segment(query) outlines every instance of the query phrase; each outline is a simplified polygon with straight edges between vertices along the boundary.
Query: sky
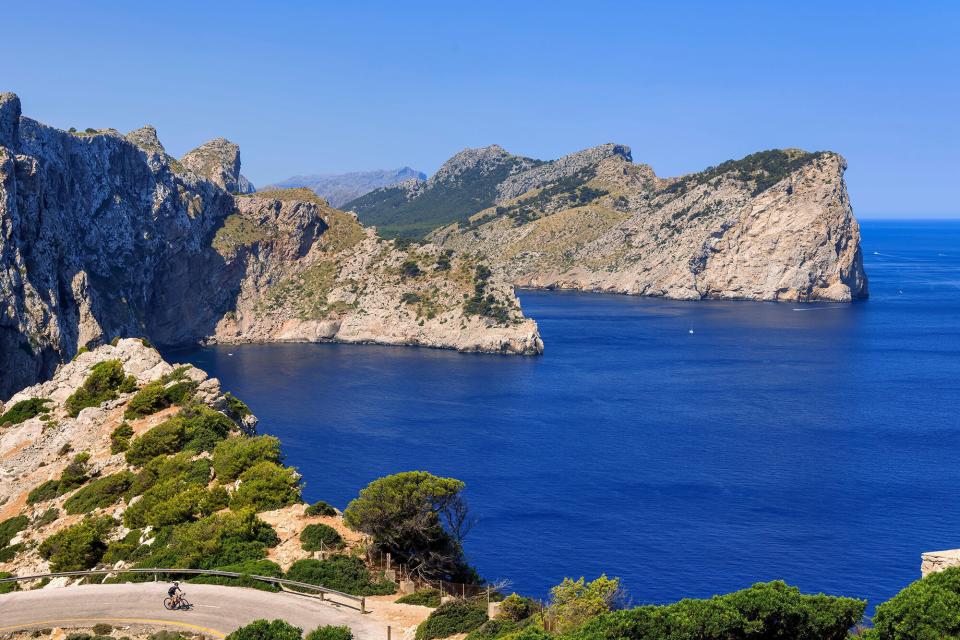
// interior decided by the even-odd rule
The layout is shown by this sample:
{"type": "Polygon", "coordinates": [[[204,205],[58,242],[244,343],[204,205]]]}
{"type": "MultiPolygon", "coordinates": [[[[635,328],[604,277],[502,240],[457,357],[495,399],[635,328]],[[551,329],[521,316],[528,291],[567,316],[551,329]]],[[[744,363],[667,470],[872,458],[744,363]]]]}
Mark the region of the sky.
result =
{"type": "Polygon", "coordinates": [[[861,217],[960,217],[960,3],[956,2],[539,2],[162,2],[36,2],[8,2],[2,13],[4,62],[0,66],[0,89],[20,94],[24,114],[60,128],[112,127],[124,131],[153,123],[169,153],[177,156],[219,135],[240,144],[243,172],[260,186],[292,175],[410,166],[430,174],[459,149],[497,144],[516,154],[548,159],[609,141],[630,145],[635,161],[649,163],[660,176],[680,175],[763,149],[790,147],[836,150],[848,160],[847,182],[855,212],[861,217]]]}

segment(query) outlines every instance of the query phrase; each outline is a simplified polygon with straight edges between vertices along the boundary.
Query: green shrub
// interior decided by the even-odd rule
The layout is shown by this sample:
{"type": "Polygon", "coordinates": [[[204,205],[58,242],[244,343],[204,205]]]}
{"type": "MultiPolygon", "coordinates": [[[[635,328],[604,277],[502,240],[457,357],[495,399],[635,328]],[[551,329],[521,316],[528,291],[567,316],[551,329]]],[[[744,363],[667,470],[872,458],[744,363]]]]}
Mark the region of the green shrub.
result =
{"type": "Polygon", "coordinates": [[[72,461],[64,468],[59,479],[47,481],[36,487],[28,494],[27,503],[32,504],[48,501],[66,493],[82,485],[89,479],[87,463],[89,459],[89,453],[84,452],[76,455],[72,461]]]}
{"type": "Polygon", "coordinates": [[[126,495],[128,501],[133,497],[144,493],[162,480],[166,482],[175,480],[186,484],[206,486],[209,482],[211,465],[209,460],[202,458],[194,460],[191,452],[181,452],[171,456],[157,456],[145,465],[137,475],[126,495]]]}
{"type": "Polygon", "coordinates": [[[129,448],[126,452],[126,459],[128,463],[139,466],[147,463],[159,455],[172,454],[181,451],[186,439],[186,429],[182,420],[175,417],[163,422],[132,441],[129,448]]]}
{"type": "Polygon", "coordinates": [[[111,454],[115,454],[125,452],[129,447],[130,441],[134,434],[132,427],[125,421],[113,430],[110,437],[111,441],[111,454]]]}
{"type": "Polygon", "coordinates": [[[197,452],[207,451],[212,452],[218,444],[229,436],[230,432],[236,428],[236,424],[228,417],[222,413],[200,403],[187,404],[178,417],[183,422],[185,430],[185,438],[184,449],[197,452]]]}
{"type": "Polygon", "coordinates": [[[92,630],[95,635],[102,636],[108,635],[112,632],[113,628],[111,625],[103,623],[96,623],[92,628],[92,630]]]}
{"type": "Polygon", "coordinates": [[[311,517],[320,517],[337,516],[337,510],[331,505],[324,501],[320,500],[307,507],[304,514],[311,517]]]}
{"type": "Polygon", "coordinates": [[[276,546],[280,541],[272,527],[258,518],[251,509],[235,513],[220,513],[205,517],[195,522],[178,525],[161,531],[156,542],[150,547],[147,553],[138,556],[137,566],[144,567],[168,566],[178,568],[197,568],[208,569],[266,558],[268,548],[276,546]]]}
{"type": "Polygon", "coordinates": [[[910,584],[891,599],[877,606],[873,619],[877,639],[881,640],[959,638],[960,634],[960,568],[954,567],[927,576],[910,584]]]}
{"type": "Polygon", "coordinates": [[[258,511],[273,510],[294,504],[300,501],[299,477],[295,470],[287,467],[283,467],[271,462],[262,462],[247,470],[240,476],[241,484],[231,497],[230,506],[234,510],[251,507],[258,511]]]}
{"type": "Polygon", "coordinates": [[[168,400],[165,391],[164,384],[158,380],[149,382],[138,391],[128,403],[125,412],[125,417],[131,419],[146,416],[167,407],[171,404],[168,400]]]}
{"type": "Polygon", "coordinates": [[[59,512],[56,507],[52,507],[44,511],[33,523],[34,528],[41,528],[56,521],[59,517],[59,512]]]}
{"type": "Polygon", "coordinates": [[[265,591],[279,591],[279,588],[270,583],[252,579],[248,576],[261,576],[283,578],[283,572],[280,566],[270,560],[250,560],[236,564],[215,567],[219,570],[245,574],[238,578],[218,576],[198,576],[189,579],[190,583],[212,584],[252,588],[265,591]]]}
{"type": "Polygon", "coordinates": [[[440,606],[440,593],[438,589],[425,589],[403,596],[397,600],[397,603],[423,606],[435,608],[440,606]]]}
{"type": "Polygon", "coordinates": [[[139,541],[142,535],[142,531],[138,529],[133,529],[126,534],[121,540],[117,540],[110,543],[102,559],[104,563],[113,565],[118,561],[128,561],[140,547],[139,541]]]}
{"type": "Polygon", "coordinates": [[[866,602],[859,600],[818,595],[802,595],[798,590],[779,581],[755,584],[750,588],[705,600],[686,599],[666,606],[646,606],[603,614],[590,619],[568,637],[572,640],[658,640],[662,638],[673,640],[725,640],[731,638],[806,638],[821,640],[846,640],[849,629],[861,619],[866,602]]]}
{"type": "MultiPolygon", "coordinates": [[[[0,595],[13,592],[19,589],[19,586],[17,582],[9,582],[7,583],[0,583],[0,595]]],[[[0,579],[13,577],[13,574],[9,572],[0,572],[0,579]]]]}
{"type": "Polygon", "coordinates": [[[179,632],[168,630],[163,630],[152,633],[147,640],[187,640],[186,636],[179,632]]]}
{"type": "Polygon", "coordinates": [[[306,551],[334,550],[342,548],[345,546],[344,540],[334,528],[324,524],[310,524],[305,527],[301,533],[300,538],[302,548],[306,551]]]}
{"type": "Polygon", "coordinates": [[[65,407],[70,417],[76,417],[82,409],[97,406],[106,401],[117,398],[117,391],[125,380],[122,364],[119,360],[107,360],[96,364],[91,368],[91,372],[82,385],[65,401],[65,407]]]}
{"type": "Polygon", "coordinates": [[[64,508],[68,514],[88,513],[96,508],[104,508],[116,503],[128,489],[134,480],[134,475],[126,470],[97,479],[79,490],[64,503],[64,508]]]}
{"type": "Polygon", "coordinates": [[[10,540],[27,527],[29,523],[29,518],[24,515],[19,515],[0,522],[0,548],[9,544],[10,540]]]}
{"type": "Polygon", "coordinates": [[[224,440],[218,443],[213,451],[213,467],[219,480],[225,483],[234,481],[245,471],[261,462],[270,462],[279,464],[281,462],[280,443],[278,439],[270,436],[260,436],[254,437],[242,436],[224,440]]]}
{"type": "Polygon", "coordinates": [[[353,640],[353,634],[349,627],[345,626],[340,626],[324,625],[312,631],[306,636],[306,640],[353,640]]]}
{"type": "Polygon", "coordinates": [[[124,513],[124,524],[132,529],[147,526],[162,527],[191,521],[214,513],[227,506],[230,497],[224,488],[218,485],[209,488],[204,484],[191,483],[182,477],[174,477],[157,483],[145,492],[140,500],[129,506],[124,513]]]}
{"type": "Polygon", "coordinates": [[[226,400],[229,413],[239,420],[253,414],[246,404],[237,398],[231,393],[227,392],[224,396],[225,400],[226,400]]]}
{"type": "Polygon", "coordinates": [[[0,563],[11,562],[23,548],[24,544],[9,545],[11,546],[0,547],[0,563]]]}
{"type": "MultiPolygon", "coordinates": [[[[494,640],[508,635],[512,636],[524,626],[516,621],[500,618],[488,620],[479,627],[467,635],[467,640],[494,640]]],[[[530,622],[529,619],[525,622],[530,622]]]]}
{"type": "Polygon", "coordinates": [[[43,541],[39,548],[40,556],[49,561],[53,572],[82,570],[94,567],[101,559],[107,547],[105,538],[115,525],[114,520],[107,516],[95,518],[89,517],[78,523],[60,531],[43,541]]]}
{"type": "Polygon", "coordinates": [[[589,619],[609,611],[619,591],[619,578],[610,579],[603,575],[593,581],[587,582],[582,577],[576,581],[566,577],[563,582],[551,589],[552,603],[548,613],[555,630],[562,634],[570,632],[579,627],[589,619]]]}
{"type": "Polygon", "coordinates": [[[28,504],[34,504],[51,500],[60,495],[59,490],[59,480],[48,480],[34,488],[28,495],[27,500],[28,504]]]}
{"type": "Polygon", "coordinates": [[[522,597],[515,593],[513,593],[501,602],[498,617],[507,620],[518,622],[532,616],[536,609],[535,602],[531,599],[522,597]]]}
{"type": "Polygon", "coordinates": [[[469,602],[458,600],[441,605],[431,613],[429,617],[417,627],[416,640],[432,640],[436,638],[446,638],[452,635],[462,633],[468,633],[478,628],[487,621],[487,613],[483,607],[469,602]]]}
{"type": "Polygon", "coordinates": [[[247,625],[239,628],[227,636],[225,640],[302,640],[302,629],[279,619],[269,622],[260,618],[247,625]]]}
{"type": "Polygon", "coordinates": [[[51,401],[46,399],[36,398],[29,399],[20,401],[11,406],[8,410],[0,415],[0,425],[11,424],[18,424],[50,410],[45,405],[51,401]]]}
{"type": "Polygon", "coordinates": [[[396,586],[393,582],[382,580],[375,582],[361,559],[355,557],[339,555],[322,560],[306,559],[295,562],[287,572],[288,579],[324,587],[360,596],[387,595],[396,592],[396,586]]]}

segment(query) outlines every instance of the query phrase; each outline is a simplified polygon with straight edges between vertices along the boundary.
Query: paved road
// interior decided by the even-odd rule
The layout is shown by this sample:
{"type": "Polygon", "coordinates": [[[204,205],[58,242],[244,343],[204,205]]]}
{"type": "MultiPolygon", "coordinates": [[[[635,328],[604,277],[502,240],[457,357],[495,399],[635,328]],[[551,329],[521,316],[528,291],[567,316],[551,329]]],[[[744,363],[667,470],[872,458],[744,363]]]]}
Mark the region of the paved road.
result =
{"type": "Polygon", "coordinates": [[[164,583],[139,583],[131,584],[87,585],[0,594],[0,633],[26,627],[68,627],[91,626],[96,623],[169,625],[221,637],[257,618],[272,619],[281,618],[308,631],[322,625],[348,625],[358,640],[386,640],[386,628],[383,623],[352,609],[290,593],[273,593],[244,588],[196,584],[183,584],[187,597],[194,606],[191,611],[166,611],[162,605],[168,585],[164,583]]]}

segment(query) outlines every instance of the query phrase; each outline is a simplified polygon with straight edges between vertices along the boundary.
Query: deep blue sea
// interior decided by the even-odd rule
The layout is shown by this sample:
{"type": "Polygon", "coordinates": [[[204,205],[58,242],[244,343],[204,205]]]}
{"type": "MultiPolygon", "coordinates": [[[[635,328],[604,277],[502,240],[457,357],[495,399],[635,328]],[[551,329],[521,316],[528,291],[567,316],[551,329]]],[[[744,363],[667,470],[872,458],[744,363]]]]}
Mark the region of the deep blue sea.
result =
{"type": "Polygon", "coordinates": [[[476,355],[425,349],[343,345],[260,345],[204,348],[170,354],[207,370],[248,403],[261,420],[260,431],[281,437],[288,461],[304,474],[308,500],[323,499],[343,508],[369,480],[402,470],[421,469],[465,480],[472,510],[479,519],[466,544],[469,558],[488,579],[508,578],[517,592],[542,596],[565,576],[620,575],[635,603],[662,602],[731,591],[761,580],[782,579],[807,591],[865,597],[875,606],[918,577],[922,551],[960,547],[960,222],[863,222],[863,250],[872,298],[853,304],[791,304],[736,302],[682,302],[599,294],[520,292],[524,311],[539,322],[547,352],[540,358],[476,355]]]}

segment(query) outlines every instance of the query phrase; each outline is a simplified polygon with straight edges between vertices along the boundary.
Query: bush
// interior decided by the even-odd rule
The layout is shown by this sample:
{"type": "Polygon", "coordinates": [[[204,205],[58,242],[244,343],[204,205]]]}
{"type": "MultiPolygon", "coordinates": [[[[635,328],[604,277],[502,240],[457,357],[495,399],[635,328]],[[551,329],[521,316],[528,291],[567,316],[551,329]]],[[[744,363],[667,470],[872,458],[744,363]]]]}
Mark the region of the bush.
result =
{"type": "MultiPolygon", "coordinates": [[[[13,592],[19,589],[19,586],[17,582],[9,582],[7,583],[0,583],[0,595],[13,592]]],[[[9,572],[0,572],[0,579],[13,577],[13,574],[9,572]]]]}
{"type": "Polygon", "coordinates": [[[589,619],[609,611],[619,592],[619,578],[610,579],[603,575],[587,584],[583,577],[575,581],[566,577],[561,584],[551,589],[552,603],[548,613],[555,630],[562,634],[567,633],[577,628],[589,619]]]}
{"type": "Polygon", "coordinates": [[[405,260],[401,265],[401,272],[404,277],[418,277],[422,273],[416,261],[410,260],[405,260]]]}
{"type": "Polygon", "coordinates": [[[96,518],[88,518],[49,537],[40,544],[39,551],[41,557],[49,561],[53,572],[82,570],[94,567],[101,559],[107,547],[105,538],[115,525],[114,520],[107,516],[96,518]]]}
{"type": "Polygon", "coordinates": [[[418,626],[416,633],[416,640],[432,640],[436,638],[446,638],[455,634],[470,632],[478,628],[487,621],[487,613],[483,607],[469,602],[458,600],[444,604],[435,609],[425,621],[418,626]]]}
{"type": "Polygon", "coordinates": [[[124,421],[111,433],[111,454],[115,454],[125,452],[129,447],[130,441],[134,434],[132,427],[128,423],[124,421]]]}
{"type": "Polygon", "coordinates": [[[200,403],[188,404],[178,417],[182,420],[185,428],[185,438],[184,449],[199,452],[205,451],[212,452],[218,443],[227,438],[231,432],[236,428],[236,424],[224,414],[200,403]]]}
{"type": "Polygon", "coordinates": [[[272,527],[258,518],[251,509],[235,513],[214,514],[191,523],[182,524],[159,532],[158,539],[147,554],[139,556],[137,566],[144,567],[170,566],[176,568],[194,568],[209,569],[266,558],[268,548],[276,546],[280,541],[272,527]]]}
{"type": "Polygon", "coordinates": [[[9,544],[10,540],[27,527],[29,523],[29,518],[24,515],[19,515],[0,522],[0,548],[9,544]]]}
{"type": "Polygon", "coordinates": [[[658,640],[662,638],[673,640],[726,640],[730,638],[808,638],[820,640],[846,640],[850,628],[861,619],[866,603],[859,600],[818,595],[803,595],[794,587],[777,581],[768,583],[758,583],[747,589],[705,600],[689,599],[665,606],[646,606],[603,614],[588,621],[568,637],[572,640],[658,640]]]}
{"type": "Polygon", "coordinates": [[[345,545],[343,538],[334,528],[324,524],[312,524],[306,526],[301,533],[300,537],[302,548],[306,551],[310,551],[333,550],[343,548],[345,545]]]}
{"type": "Polygon", "coordinates": [[[311,632],[306,636],[306,640],[353,640],[353,634],[349,627],[345,626],[337,626],[327,625],[319,627],[311,632]]]}
{"type": "Polygon", "coordinates": [[[117,502],[129,488],[134,479],[134,475],[127,470],[95,480],[72,495],[63,505],[68,514],[88,513],[94,509],[107,507],[117,502]]]}
{"type": "Polygon", "coordinates": [[[20,401],[11,406],[8,410],[0,415],[0,425],[11,424],[18,424],[36,416],[50,411],[45,405],[51,401],[50,400],[38,398],[32,398],[20,401]]]}
{"type": "Polygon", "coordinates": [[[91,368],[91,372],[82,385],[65,401],[65,407],[70,417],[76,417],[82,409],[97,406],[106,401],[117,398],[117,391],[125,381],[122,363],[118,360],[107,360],[96,364],[91,368]]]}
{"type": "Polygon", "coordinates": [[[295,470],[269,462],[262,462],[247,470],[240,476],[241,484],[231,497],[230,506],[234,510],[251,507],[258,511],[273,510],[294,504],[300,501],[299,477],[295,470]]]}
{"type": "Polygon", "coordinates": [[[218,479],[225,483],[234,481],[245,471],[261,462],[281,463],[280,443],[278,439],[270,436],[262,436],[252,437],[242,436],[224,440],[218,443],[213,451],[213,466],[218,479]]]}
{"type": "Polygon", "coordinates": [[[227,636],[225,640],[302,640],[302,629],[279,619],[269,622],[260,618],[247,625],[239,628],[227,636]]]}
{"type": "Polygon", "coordinates": [[[124,524],[132,529],[147,526],[162,527],[191,521],[214,513],[227,506],[229,497],[225,489],[217,484],[208,489],[205,483],[192,483],[181,477],[175,477],[157,483],[145,492],[140,500],[129,506],[124,513],[124,524]]]}
{"type": "Polygon", "coordinates": [[[434,608],[440,607],[440,593],[438,589],[425,589],[403,596],[397,600],[397,603],[424,606],[434,608]]]}
{"type": "Polygon", "coordinates": [[[876,635],[879,640],[954,638],[960,637],[960,568],[954,567],[927,576],[910,584],[887,602],[878,605],[873,619],[876,635]]]}
{"type": "Polygon", "coordinates": [[[113,628],[111,625],[103,623],[98,623],[93,626],[92,630],[95,635],[102,636],[108,635],[112,632],[113,628]]]}
{"type": "Polygon", "coordinates": [[[167,378],[173,373],[163,378],[148,383],[135,394],[128,404],[124,414],[127,419],[133,419],[150,415],[171,406],[183,404],[192,397],[196,390],[197,384],[191,380],[187,379],[176,378],[176,382],[167,378]]]}
{"type": "Polygon", "coordinates": [[[36,528],[40,528],[56,521],[59,517],[59,510],[55,507],[51,507],[45,511],[34,521],[33,526],[36,528]]]}
{"type": "Polygon", "coordinates": [[[518,622],[532,616],[535,610],[535,604],[533,600],[525,598],[513,593],[502,601],[500,607],[500,611],[497,617],[507,620],[518,622]]]}
{"type": "Polygon", "coordinates": [[[139,466],[147,463],[159,455],[178,453],[183,447],[186,436],[186,430],[182,420],[173,418],[163,422],[132,441],[126,453],[126,459],[128,463],[139,466]]]}
{"type": "Polygon", "coordinates": [[[362,560],[355,557],[339,555],[322,560],[306,559],[295,562],[287,572],[288,579],[324,587],[358,596],[387,595],[396,592],[396,585],[388,580],[374,581],[362,560]]]}
{"type": "Polygon", "coordinates": [[[242,401],[237,398],[231,393],[223,394],[226,401],[229,413],[234,416],[238,420],[240,420],[252,414],[252,413],[248,406],[242,401]]]}
{"type": "Polygon", "coordinates": [[[331,505],[324,501],[320,500],[309,506],[305,511],[305,515],[312,517],[318,517],[337,516],[337,510],[331,505]]]}
{"type": "Polygon", "coordinates": [[[512,639],[516,633],[524,626],[515,621],[497,618],[488,620],[479,627],[467,635],[467,640],[494,640],[509,635],[512,639]]]}
{"type": "Polygon", "coordinates": [[[27,503],[34,504],[50,500],[66,493],[85,483],[88,479],[87,463],[90,457],[88,453],[84,452],[75,456],[73,460],[64,468],[59,479],[47,481],[36,487],[28,494],[27,503]]]}
{"type": "Polygon", "coordinates": [[[193,459],[191,452],[183,452],[170,456],[157,456],[145,465],[137,475],[126,495],[128,501],[134,496],[143,494],[162,479],[164,482],[176,480],[186,484],[192,484],[206,486],[209,482],[211,465],[209,460],[203,458],[193,459]]]}
{"type": "Polygon", "coordinates": [[[270,560],[249,560],[241,563],[216,567],[216,569],[244,574],[242,577],[236,578],[217,576],[198,576],[190,579],[190,583],[210,584],[245,587],[266,591],[278,591],[279,589],[270,583],[252,579],[247,576],[261,576],[283,578],[283,572],[280,566],[270,560]]]}

